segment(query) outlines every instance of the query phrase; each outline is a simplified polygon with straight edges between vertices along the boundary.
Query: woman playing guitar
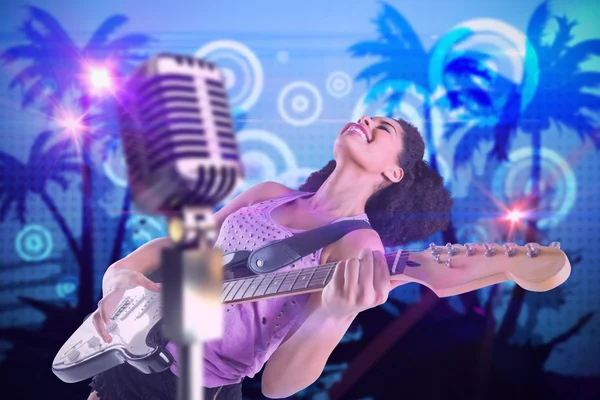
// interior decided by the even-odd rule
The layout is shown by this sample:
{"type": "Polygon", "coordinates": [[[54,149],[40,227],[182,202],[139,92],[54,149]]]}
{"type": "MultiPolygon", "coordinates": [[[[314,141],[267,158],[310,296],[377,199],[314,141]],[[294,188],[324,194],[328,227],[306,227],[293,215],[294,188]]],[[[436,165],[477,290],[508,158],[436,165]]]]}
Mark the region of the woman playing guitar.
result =
{"type": "MultiPolygon", "coordinates": [[[[206,399],[241,399],[242,379],[252,377],[264,367],[262,378],[262,393],[269,398],[289,397],[315,382],[321,374],[330,355],[358,313],[384,303],[390,290],[404,282],[392,281],[383,255],[385,246],[395,246],[425,238],[447,226],[453,202],[440,177],[423,160],[425,146],[419,131],[407,121],[380,117],[363,117],[356,123],[345,124],[334,142],[334,158],[323,169],[312,174],[298,192],[275,182],[260,183],[242,193],[215,214],[219,233],[216,245],[226,253],[239,250],[252,250],[273,241],[345,219],[365,219],[374,228],[354,230],[336,242],[284,269],[301,268],[338,261],[333,277],[323,291],[240,304],[224,306],[224,338],[204,343],[204,390],[206,399]]],[[[145,276],[159,268],[161,250],[172,243],[168,237],[150,241],[108,268],[103,279],[103,298],[93,316],[94,326],[105,341],[112,340],[105,324],[126,289],[140,285],[159,292],[160,287],[145,276]]],[[[176,361],[169,370],[147,376],[126,363],[93,377],[89,399],[176,399],[177,367],[176,361]]],[[[171,342],[166,346],[175,357],[176,349],[171,342]]]]}

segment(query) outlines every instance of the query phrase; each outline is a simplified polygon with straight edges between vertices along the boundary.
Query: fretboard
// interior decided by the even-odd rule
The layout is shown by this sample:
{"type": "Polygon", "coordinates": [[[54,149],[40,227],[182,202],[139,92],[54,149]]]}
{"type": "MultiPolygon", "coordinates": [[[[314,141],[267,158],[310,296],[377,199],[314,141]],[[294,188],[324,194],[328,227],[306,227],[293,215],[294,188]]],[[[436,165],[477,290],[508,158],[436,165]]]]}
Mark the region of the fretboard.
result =
{"type": "Polygon", "coordinates": [[[246,302],[271,297],[316,291],[324,288],[332,278],[336,263],[330,263],[315,267],[311,267],[285,272],[259,275],[243,278],[228,280],[224,282],[222,296],[224,304],[228,304],[246,302]]]}
{"type": "MultiPolygon", "coordinates": [[[[259,275],[225,281],[223,285],[222,298],[224,304],[230,304],[254,301],[259,299],[311,292],[323,289],[332,278],[337,262],[333,262],[313,267],[309,267],[291,271],[259,275]]],[[[402,274],[406,266],[418,266],[419,264],[409,260],[410,252],[405,250],[385,254],[386,261],[392,275],[402,274]]]]}

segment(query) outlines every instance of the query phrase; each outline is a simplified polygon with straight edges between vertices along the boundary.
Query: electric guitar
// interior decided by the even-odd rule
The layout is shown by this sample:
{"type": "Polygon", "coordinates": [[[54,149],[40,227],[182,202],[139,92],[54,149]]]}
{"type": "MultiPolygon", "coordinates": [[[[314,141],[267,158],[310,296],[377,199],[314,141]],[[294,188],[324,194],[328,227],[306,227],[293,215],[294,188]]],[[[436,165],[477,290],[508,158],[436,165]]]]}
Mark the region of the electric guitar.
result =
{"type": "MultiPolygon", "coordinates": [[[[427,286],[439,297],[453,296],[510,280],[528,291],[541,292],[550,290],[564,283],[570,275],[571,264],[557,241],[546,247],[530,242],[523,247],[509,242],[501,246],[494,244],[474,244],[437,246],[432,243],[428,249],[418,252],[402,250],[385,255],[392,279],[418,283],[427,286]]],[[[107,327],[113,338],[112,343],[105,343],[97,333],[89,316],[63,345],[53,360],[52,369],[55,375],[65,382],[70,383],[81,381],[123,363],[128,363],[146,374],[163,371],[170,367],[173,360],[169,352],[149,339],[156,329],[160,329],[162,303],[160,294],[138,286],[127,291],[113,313],[107,327]]],[[[235,304],[277,297],[308,293],[323,290],[332,277],[337,262],[286,272],[278,272],[223,280],[222,299],[224,304],[235,304]]],[[[224,268],[244,265],[248,251],[224,254],[224,268]]]]}

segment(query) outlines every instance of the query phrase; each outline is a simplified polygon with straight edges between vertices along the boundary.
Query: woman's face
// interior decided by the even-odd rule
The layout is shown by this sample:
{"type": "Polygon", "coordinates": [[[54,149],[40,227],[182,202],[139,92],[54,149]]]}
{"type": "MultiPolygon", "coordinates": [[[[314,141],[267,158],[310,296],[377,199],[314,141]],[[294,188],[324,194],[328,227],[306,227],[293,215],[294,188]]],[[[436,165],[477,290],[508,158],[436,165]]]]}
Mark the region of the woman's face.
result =
{"type": "Polygon", "coordinates": [[[402,177],[403,172],[397,163],[402,147],[402,139],[403,131],[398,122],[391,118],[377,117],[370,118],[365,116],[359,119],[357,123],[348,123],[343,127],[334,144],[334,156],[338,164],[353,163],[369,174],[383,174],[390,180],[397,183],[402,177]]]}

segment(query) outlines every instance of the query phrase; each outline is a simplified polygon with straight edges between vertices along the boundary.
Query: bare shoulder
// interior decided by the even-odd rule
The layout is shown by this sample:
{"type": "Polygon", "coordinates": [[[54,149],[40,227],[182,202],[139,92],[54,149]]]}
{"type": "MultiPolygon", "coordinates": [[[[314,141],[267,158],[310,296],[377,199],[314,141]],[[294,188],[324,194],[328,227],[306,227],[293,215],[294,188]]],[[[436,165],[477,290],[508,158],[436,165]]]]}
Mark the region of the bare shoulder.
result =
{"type": "Polygon", "coordinates": [[[283,196],[294,191],[279,183],[271,181],[266,181],[253,186],[239,194],[227,203],[227,204],[214,214],[217,228],[219,230],[226,218],[233,213],[242,208],[273,198],[283,196]]]}
{"type": "Polygon", "coordinates": [[[384,246],[378,233],[373,229],[359,229],[351,232],[342,237],[342,238],[329,246],[327,257],[322,263],[341,261],[351,258],[357,258],[361,250],[365,248],[368,248],[373,251],[379,251],[384,252],[384,246]]]}
{"type": "Polygon", "coordinates": [[[248,195],[249,205],[255,204],[269,199],[284,196],[291,193],[296,191],[280,183],[272,181],[266,181],[253,186],[253,187],[248,190],[248,195]]]}

